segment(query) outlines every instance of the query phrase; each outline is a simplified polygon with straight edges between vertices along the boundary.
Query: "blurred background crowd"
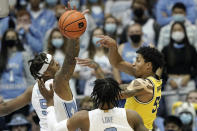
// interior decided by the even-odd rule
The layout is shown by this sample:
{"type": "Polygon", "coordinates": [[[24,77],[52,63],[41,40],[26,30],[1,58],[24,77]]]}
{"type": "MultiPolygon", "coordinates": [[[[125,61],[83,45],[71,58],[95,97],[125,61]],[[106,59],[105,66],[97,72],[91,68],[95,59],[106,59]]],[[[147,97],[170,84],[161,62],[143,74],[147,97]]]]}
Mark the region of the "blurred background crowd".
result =
{"type": "MultiPolygon", "coordinates": [[[[106,77],[113,77],[121,84],[125,84],[130,82],[135,78],[113,68],[110,64],[107,57],[107,50],[96,44],[98,40],[97,35],[109,35],[117,41],[119,53],[122,55],[123,59],[132,63],[135,61],[136,55],[135,51],[142,46],[152,46],[159,49],[164,55],[166,61],[165,66],[161,75],[163,80],[162,96],[158,113],[158,117],[155,121],[155,131],[197,131],[197,118],[196,114],[197,108],[197,38],[197,0],[72,0],[70,3],[73,8],[74,4],[78,10],[90,9],[89,13],[85,15],[87,22],[87,27],[86,31],[80,38],[80,58],[91,58],[100,65],[104,72],[106,77]]],[[[35,81],[32,77],[29,71],[28,60],[38,53],[43,51],[47,51],[54,56],[57,61],[62,65],[65,55],[65,49],[68,43],[65,37],[64,38],[58,29],[58,19],[65,10],[68,0],[9,0],[10,10],[9,16],[0,20],[0,103],[15,98],[23,93],[27,87],[34,85],[35,81]]],[[[91,110],[93,105],[89,97],[92,91],[93,85],[96,75],[93,69],[77,65],[73,77],[70,81],[70,85],[74,96],[77,98],[79,109],[91,110]]],[[[0,117],[0,130],[25,131],[39,131],[39,119],[31,105],[29,105],[5,117],[0,117]]]]}

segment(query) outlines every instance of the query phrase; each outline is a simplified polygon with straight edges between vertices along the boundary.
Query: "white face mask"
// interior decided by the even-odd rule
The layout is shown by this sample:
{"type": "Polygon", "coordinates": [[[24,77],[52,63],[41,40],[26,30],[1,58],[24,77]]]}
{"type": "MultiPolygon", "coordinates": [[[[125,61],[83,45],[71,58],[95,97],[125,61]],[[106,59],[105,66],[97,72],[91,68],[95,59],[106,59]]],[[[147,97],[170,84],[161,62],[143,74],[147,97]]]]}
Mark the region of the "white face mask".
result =
{"type": "Polygon", "coordinates": [[[184,33],[180,31],[175,31],[177,32],[173,32],[172,35],[172,39],[177,42],[181,42],[184,38],[185,37],[184,33]]]}

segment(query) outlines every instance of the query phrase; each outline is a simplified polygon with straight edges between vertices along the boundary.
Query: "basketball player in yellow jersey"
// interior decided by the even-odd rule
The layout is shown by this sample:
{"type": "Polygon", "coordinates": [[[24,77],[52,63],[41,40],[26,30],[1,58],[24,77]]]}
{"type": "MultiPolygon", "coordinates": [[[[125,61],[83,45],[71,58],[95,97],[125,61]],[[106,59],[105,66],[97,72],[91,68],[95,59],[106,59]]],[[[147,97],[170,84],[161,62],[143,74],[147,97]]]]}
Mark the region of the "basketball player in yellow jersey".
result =
{"type": "Polygon", "coordinates": [[[163,66],[164,62],[163,56],[157,49],[150,47],[142,47],[136,52],[137,54],[136,60],[133,64],[128,62],[124,61],[118,52],[118,48],[115,40],[114,40],[108,36],[98,36],[102,39],[101,40],[97,42],[99,43],[104,47],[109,48],[109,60],[113,67],[117,68],[121,71],[134,76],[141,79],[134,80],[129,86],[128,85],[127,90],[126,90],[122,92],[122,98],[127,98],[125,106],[126,109],[130,109],[134,110],[140,114],[142,118],[147,129],[152,130],[153,128],[153,123],[156,117],[157,111],[158,106],[159,108],[159,102],[161,98],[161,90],[162,80],[156,75],[156,71],[163,66]]]}

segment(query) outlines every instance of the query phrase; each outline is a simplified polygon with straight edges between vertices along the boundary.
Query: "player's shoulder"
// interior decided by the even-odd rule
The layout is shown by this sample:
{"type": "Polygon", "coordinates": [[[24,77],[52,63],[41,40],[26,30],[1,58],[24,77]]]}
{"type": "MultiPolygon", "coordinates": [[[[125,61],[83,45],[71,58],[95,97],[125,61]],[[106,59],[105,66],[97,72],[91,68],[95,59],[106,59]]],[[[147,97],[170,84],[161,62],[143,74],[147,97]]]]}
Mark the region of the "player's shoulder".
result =
{"type": "Polygon", "coordinates": [[[82,110],[80,111],[75,113],[74,115],[78,117],[77,118],[81,120],[81,121],[86,120],[90,119],[89,118],[89,114],[88,111],[84,110],[82,110]]]}

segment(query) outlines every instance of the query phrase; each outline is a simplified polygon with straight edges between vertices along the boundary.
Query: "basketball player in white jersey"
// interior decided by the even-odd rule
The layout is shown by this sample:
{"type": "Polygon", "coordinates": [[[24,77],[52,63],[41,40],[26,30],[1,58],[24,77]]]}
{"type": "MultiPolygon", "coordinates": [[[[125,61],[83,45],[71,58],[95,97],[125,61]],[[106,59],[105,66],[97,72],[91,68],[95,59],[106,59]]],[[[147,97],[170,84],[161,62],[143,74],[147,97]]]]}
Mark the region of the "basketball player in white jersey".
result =
{"type": "Polygon", "coordinates": [[[1,0],[0,5],[0,19],[4,17],[8,16],[9,12],[9,0],[1,0]]]}
{"type": "Polygon", "coordinates": [[[53,105],[53,91],[51,86],[51,90],[47,90],[42,83],[43,82],[38,82],[41,83],[39,87],[40,91],[47,101],[47,107],[48,105],[47,112],[48,110],[47,119],[49,126],[50,124],[50,129],[53,131],[75,131],[79,128],[83,131],[148,131],[145,127],[141,118],[137,113],[137,112],[127,109],[123,108],[117,108],[118,104],[117,102],[120,98],[121,89],[120,89],[119,85],[116,81],[111,78],[107,78],[103,79],[98,79],[95,81],[95,85],[91,96],[94,103],[94,105],[97,109],[90,111],[80,111],[74,114],[71,118],[63,120],[64,121],[58,122],[56,121],[55,112],[53,105]]]}
{"type": "MultiPolygon", "coordinates": [[[[77,57],[79,52],[79,41],[77,40],[70,40],[70,42],[68,41],[66,50],[66,54],[62,68],[59,67],[59,65],[50,54],[42,53],[39,54],[35,56],[35,58],[29,61],[31,63],[30,67],[30,71],[32,75],[35,79],[42,79],[44,82],[47,89],[51,83],[54,83],[54,102],[55,108],[59,111],[57,112],[56,113],[56,119],[59,121],[66,119],[72,116],[77,110],[76,104],[69,86],[69,81],[73,73],[76,63],[75,57],[77,57]]],[[[28,104],[32,101],[32,104],[37,114],[40,119],[40,123],[41,131],[49,131],[49,129],[46,120],[47,110],[46,101],[40,93],[38,87],[38,83],[37,83],[32,87],[28,88],[22,95],[10,101],[0,104],[0,116],[7,115],[7,114],[12,112],[23,107],[28,104]]],[[[71,10],[70,3],[68,3],[68,8],[65,10],[71,10]]],[[[83,11],[83,15],[84,14],[88,12],[88,10],[83,11]]]]}

